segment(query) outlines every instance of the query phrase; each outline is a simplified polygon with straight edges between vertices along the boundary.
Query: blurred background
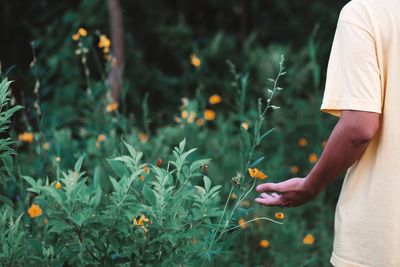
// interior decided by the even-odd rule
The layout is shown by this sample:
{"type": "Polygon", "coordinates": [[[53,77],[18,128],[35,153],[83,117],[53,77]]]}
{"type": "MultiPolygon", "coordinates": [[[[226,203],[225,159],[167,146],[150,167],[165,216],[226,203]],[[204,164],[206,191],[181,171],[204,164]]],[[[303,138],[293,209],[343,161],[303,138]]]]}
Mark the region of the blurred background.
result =
{"type": "MultiPolygon", "coordinates": [[[[279,63],[283,54],[286,74],[278,83],[282,89],[274,101],[280,108],[268,115],[266,127],[277,129],[260,146],[265,160],[260,164],[271,180],[276,182],[294,176],[305,176],[315,163],[336,120],[319,111],[324,87],[326,67],[340,9],[349,1],[285,0],[206,0],[200,1],[166,0],[129,1],[125,0],[15,1],[0,0],[0,50],[1,76],[14,81],[11,86],[12,101],[26,107],[13,118],[13,136],[21,142],[17,145],[18,158],[16,162],[19,172],[35,177],[55,176],[58,168],[70,168],[82,153],[87,153],[88,160],[84,163],[89,174],[97,173],[102,178],[102,186],[105,191],[110,187],[106,174],[105,158],[116,154],[123,138],[143,152],[147,161],[155,163],[160,158],[165,160],[170,149],[186,136],[188,146],[198,148],[198,158],[207,157],[212,159],[208,172],[214,184],[222,184],[226,195],[232,177],[237,171],[237,158],[241,135],[240,130],[244,121],[251,132],[257,113],[257,99],[270,84],[268,78],[275,78],[279,70],[279,63]]],[[[272,216],[276,210],[285,212],[284,226],[266,223],[250,225],[242,231],[230,254],[220,256],[220,262],[240,266],[327,266],[332,246],[333,228],[333,213],[340,187],[340,179],[309,204],[295,209],[279,209],[256,206],[251,195],[243,205],[247,219],[257,215],[272,216]],[[308,234],[313,236],[313,242],[303,241],[308,234]],[[267,247],[260,239],[269,241],[267,247]]],[[[10,185],[4,193],[14,199],[23,192],[17,185],[10,185]]]]}

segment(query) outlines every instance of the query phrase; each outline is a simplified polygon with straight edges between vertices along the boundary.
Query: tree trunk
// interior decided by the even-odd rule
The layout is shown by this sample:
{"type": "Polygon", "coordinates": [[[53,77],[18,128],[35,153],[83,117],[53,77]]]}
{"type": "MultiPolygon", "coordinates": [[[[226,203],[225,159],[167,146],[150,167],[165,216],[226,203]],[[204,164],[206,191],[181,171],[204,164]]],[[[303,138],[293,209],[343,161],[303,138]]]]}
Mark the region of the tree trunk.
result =
{"type": "Polygon", "coordinates": [[[111,69],[109,73],[108,79],[111,89],[111,95],[114,102],[119,102],[120,95],[122,84],[122,77],[124,61],[124,46],[123,33],[122,14],[119,0],[107,0],[108,11],[110,19],[111,45],[112,44],[113,57],[111,69]]]}
{"type": "Polygon", "coordinates": [[[245,41],[248,34],[252,26],[251,11],[251,0],[241,0],[241,8],[240,27],[240,34],[239,38],[240,42],[240,46],[242,46],[245,41]]]}

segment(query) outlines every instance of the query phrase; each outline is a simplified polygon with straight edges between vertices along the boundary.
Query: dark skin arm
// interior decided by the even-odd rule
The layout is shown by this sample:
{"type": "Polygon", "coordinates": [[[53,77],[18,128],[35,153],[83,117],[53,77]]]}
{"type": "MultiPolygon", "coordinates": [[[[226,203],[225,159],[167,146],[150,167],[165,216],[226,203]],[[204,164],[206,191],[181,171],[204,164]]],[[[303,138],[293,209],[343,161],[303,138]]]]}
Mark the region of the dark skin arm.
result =
{"type": "Polygon", "coordinates": [[[376,113],[359,111],[343,110],[341,116],[332,133],[319,160],[307,176],[303,178],[296,177],[280,183],[267,183],[258,185],[256,191],[262,194],[254,200],[258,203],[267,206],[279,206],[292,207],[301,205],[314,197],[325,188],[328,184],[345,171],[358,160],[360,159],[379,128],[380,114],[376,113]]]}

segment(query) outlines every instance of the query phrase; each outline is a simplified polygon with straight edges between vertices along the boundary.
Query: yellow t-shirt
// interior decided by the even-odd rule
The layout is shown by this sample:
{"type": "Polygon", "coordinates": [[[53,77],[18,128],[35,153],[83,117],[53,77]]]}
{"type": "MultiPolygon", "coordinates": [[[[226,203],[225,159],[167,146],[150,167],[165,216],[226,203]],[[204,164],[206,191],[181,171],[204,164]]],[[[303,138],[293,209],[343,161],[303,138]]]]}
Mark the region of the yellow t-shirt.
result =
{"type": "Polygon", "coordinates": [[[351,267],[355,266],[388,267],[400,266],[400,0],[353,0],[342,9],[339,19],[329,62],[325,92],[321,110],[340,117],[341,110],[355,110],[382,113],[380,129],[360,159],[348,170],[336,209],[334,248],[331,259],[332,265],[351,267]]]}

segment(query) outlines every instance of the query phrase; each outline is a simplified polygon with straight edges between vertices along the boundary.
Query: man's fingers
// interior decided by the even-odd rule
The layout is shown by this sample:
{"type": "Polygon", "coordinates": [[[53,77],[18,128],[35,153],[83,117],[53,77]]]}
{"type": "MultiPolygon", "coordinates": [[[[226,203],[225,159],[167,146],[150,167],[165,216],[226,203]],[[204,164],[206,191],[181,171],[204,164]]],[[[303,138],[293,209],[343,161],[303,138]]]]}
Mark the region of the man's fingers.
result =
{"type": "Polygon", "coordinates": [[[260,204],[268,206],[281,206],[282,204],[281,198],[280,196],[276,197],[269,196],[270,195],[266,194],[268,196],[262,197],[256,198],[255,201],[260,204]]]}
{"type": "Polygon", "coordinates": [[[282,192],[282,188],[281,183],[263,183],[265,184],[261,184],[256,187],[256,191],[261,193],[262,192],[282,192]]]}
{"type": "Polygon", "coordinates": [[[273,198],[279,197],[280,195],[276,193],[268,193],[270,194],[265,193],[261,193],[261,197],[264,198],[272,197],[273,198]]]}

